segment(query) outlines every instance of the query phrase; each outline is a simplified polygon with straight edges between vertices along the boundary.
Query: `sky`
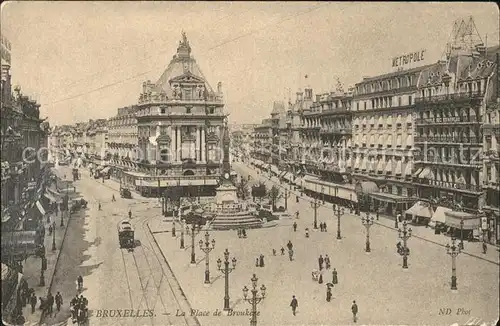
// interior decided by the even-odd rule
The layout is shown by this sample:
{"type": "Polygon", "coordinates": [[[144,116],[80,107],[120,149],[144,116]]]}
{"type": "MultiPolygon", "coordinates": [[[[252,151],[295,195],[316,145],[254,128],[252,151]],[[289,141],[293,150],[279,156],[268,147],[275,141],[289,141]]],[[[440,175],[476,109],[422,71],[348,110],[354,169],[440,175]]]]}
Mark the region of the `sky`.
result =
{"type": "Polygon", "coordinates": [[[333,91],[338,79],[347,87],[361,81],[364,76],[375,76],[393,71],[391,58],[425,49],[424,64],[436,62],[442,55],[456,19],[473,17],[479,33],[488,46],[499,44],[499,11],[495,3],[469,3],[449,2],[445,3],[321,2],[64,2],[23,2],[2,2],[1,13],[1,32],[12,44],[11,72],[14,84],[20,85],[23,93],[31,96],[41,104],[41,117],[48,117],[51,125],[68,124],[91,119],[108,118],[117,114],[117,108],[137,104],[143,80],[157,81],[174,55],[183,30],[190,42],[192,53],[213,89],[221,81],[230,123],[258,123],[269,116],[274,101],[288,101],[290,93],[293,102],[299,88],[312,87],[315,94],[333,91]]]}

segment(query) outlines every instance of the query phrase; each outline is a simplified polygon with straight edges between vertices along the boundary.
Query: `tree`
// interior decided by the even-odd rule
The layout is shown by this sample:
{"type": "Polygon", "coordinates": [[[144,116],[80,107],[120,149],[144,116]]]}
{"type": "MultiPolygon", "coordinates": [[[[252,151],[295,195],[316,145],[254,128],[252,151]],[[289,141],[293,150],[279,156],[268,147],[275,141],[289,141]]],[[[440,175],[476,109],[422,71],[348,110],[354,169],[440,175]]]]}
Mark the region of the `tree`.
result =
{"type": "Polygon", "coordinates": [[[236,185],[237,191],[237,196],[243,200],[246,200],[249,196],[250,193],[248,185],[248,179],[242,177],[236,185]]]}
{"type": "Polygon", "coordinates": [[[256,197],[260,199],[266,196],[267,192],[267,190],[265,184],[261,182],[257,185],[252,186],[252,195],[254,198],[256,197]]]}
{"type": "Polygon", "coordinates": [[[275,209],[276,211],[276,204],[277,200],[281,197],[281,193],[279,188],[275,185],[274,184],[270,190],[269,189],[268,196],[271,202],[274,211],[275,209]]]}

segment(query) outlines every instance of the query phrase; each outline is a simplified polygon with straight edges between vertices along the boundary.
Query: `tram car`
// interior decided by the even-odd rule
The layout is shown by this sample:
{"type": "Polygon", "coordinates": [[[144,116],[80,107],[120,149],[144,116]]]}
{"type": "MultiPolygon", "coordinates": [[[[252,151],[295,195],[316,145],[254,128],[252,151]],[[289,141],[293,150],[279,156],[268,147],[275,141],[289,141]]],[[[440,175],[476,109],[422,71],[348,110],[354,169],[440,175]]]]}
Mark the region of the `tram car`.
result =
{"type": "Polygon", "coordinates": [[[118,223],[118,233],[120,248],[133,248],[135,243],[134,236],[134,230],[132,226],[128,220],[124,220],[118,223]]]}

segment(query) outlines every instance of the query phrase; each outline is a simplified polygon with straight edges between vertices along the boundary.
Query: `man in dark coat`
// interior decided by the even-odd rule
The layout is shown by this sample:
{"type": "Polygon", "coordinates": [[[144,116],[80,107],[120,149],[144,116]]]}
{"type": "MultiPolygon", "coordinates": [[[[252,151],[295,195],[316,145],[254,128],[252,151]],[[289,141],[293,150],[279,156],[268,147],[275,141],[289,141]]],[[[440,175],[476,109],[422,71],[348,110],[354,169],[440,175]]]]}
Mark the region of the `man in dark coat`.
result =
{"type": "Polygon", "coordinates": [[[357,320],[358,307],[357,305],[355,300],[354,299],[351,309],[353,316],[353,320],[356,324],[357,320]]]}
{"type": "Polygon", "coordinates": [[[63,299],[61,294],[59,293],[61,292],[57,292],[56,296],[55,297],[55,301],[58,313],[60,310],[61,306],[63,303],[63,299]]]}
{"type": "Polygon", "coordinates": [[[296,298],[294,294],[291,302],[290,305],[292,308],[292,312],[295,317],[296,315],[296,310],[298,307],[298,300],[296,298]]]}
{"type": "Polygon", "coordinates": [[[323,268],[324,259],[323,258],[321,254],[318,259],[319,268],[320,272],[323,268]]]}
{"type": "Polygon", "coordinates": [[[37,298],[35,294],[36,293],[32,293],[30,299],[31,311],[32,315],[35,311],[36,304],[37,302],[37,298]]]}
{"type": "Polygon", "coordinates": [[[293,224],[293,229],[295,233],[297,228],[297,224],[295,221],[293,224]]]}
{"type": "Polygon", "coordinates": [[[293,249],[293,245],[291,241],[289,240],[288,244],[287,242],[287,247],[289,250],[293,249]]]}
{"type": "Polygon", "coordinates": [[[47,298],[47,313],[51,315],[52,315],[53,311],[54,298],[50,292],[49,291],[47,298]]]}
{"type": "Polygon", "coordinates": [[[332,283],[334,284],[338,284],[338,278],[336,269],[334,267],[334,270],[332,272],[332,283]]]}
{"type": "Polygon", "coordinates": [[[259,263],[260,267],[264,267],[265,266],[264,261],[264,255],[261,254],[259,258],[259,263]]]}

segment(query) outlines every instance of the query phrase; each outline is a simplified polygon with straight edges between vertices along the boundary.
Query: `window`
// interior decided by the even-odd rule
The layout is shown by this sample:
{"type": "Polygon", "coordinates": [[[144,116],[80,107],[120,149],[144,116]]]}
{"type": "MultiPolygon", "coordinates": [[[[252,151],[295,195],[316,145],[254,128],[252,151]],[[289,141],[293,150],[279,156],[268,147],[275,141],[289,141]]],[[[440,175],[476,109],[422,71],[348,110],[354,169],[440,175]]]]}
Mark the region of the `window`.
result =
{"type": "Polygon", "coordinates": [[[359,102],[356,102],[356,110],[359,111],[359,102]]]}
{"type": "Polygon", "coordinates": [[[191,113],[191,108],[190,107],[186,107],[186,113],[189,114],[191,113]]]}
{"type": "Polygon", "coordinates": [[[366,100],[364,103],[364,110],[366,110],[367,109],[366,100]]]}
{"type": "Polygon", "coordinates": [[[486,179],[488,183],[489,183],[489,181],[491,180],[492,172],[491,174],[492,170],[491,172],[491,166],[487,166],[486,169],[486,179]]]}
{"type": "Polygon", "coordinates": [[[209,114],[214,114],[214,110],[216,110],[212,107],[210,108],[209,109],[209,114]]]}
{"type": "Polygon", "coordinates": [[[411,197],[409,198],[413,197],[413,189],[409,188],[407,190],[407,197],[411,197]]]}
{"type": "Polygon", "coordinates": [[[402,196],[402,187],[399,187],[398,185],[397,190],[397,194],[398,196],[402,196]]]}
{"type": "Polygon", "coordinates": [[[165,108],[161,108],[161,114],[165,114],[165,108]]]}
{"type": "Polygon", "coordinates": [[[410,94],[408,97],[408,105],[411,105],[412,103],[412,97],[410,94]]]}
{"type": "Polygon", "coordinates": [[[398,106],[401,106],[402,104],[402,98],[400,97],[398,97],[398,106]]]}

